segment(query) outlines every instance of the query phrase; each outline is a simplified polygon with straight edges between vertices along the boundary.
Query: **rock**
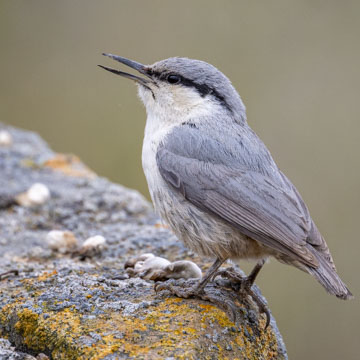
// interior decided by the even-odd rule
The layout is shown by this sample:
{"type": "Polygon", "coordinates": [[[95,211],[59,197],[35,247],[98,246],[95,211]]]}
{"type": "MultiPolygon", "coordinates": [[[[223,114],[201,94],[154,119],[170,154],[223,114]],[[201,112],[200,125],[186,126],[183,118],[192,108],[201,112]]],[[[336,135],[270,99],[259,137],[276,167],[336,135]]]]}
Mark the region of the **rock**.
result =
{"type": "Polygon", "coordinates": [[[43,204],[49,200],[50,198],[50,192],[46,185],[39,183],[34,183],[26,192],[19,194],[16,198],[16,199],[19,205],[24,206],[38,206],[43,204]]]}
{"type": "Polygon", "coordinates": [[[5,339],[0,339],[0,359],[3,360],[36,360],[36,358],[32,356],[31,355],[16,351],[9,341],[5,339]]]}
{"type": "Polygon", "coordinates": [[[69,231],[51,230],[46,236],[46,242],[49,248],[54,251],[57,251],[63,254],[68,253],[76,249],[78,245],[78,241],[73,233],[69,231]]]}
{"type": "Polygon", "coordinates": [[[166,227],[160,226],[149,203],[137,192],[112,183],[94,174],[75,157],[55,154],[36,134],[1,125],[0,129],[10,133],[13,140],[13,146],[0,148],[0,274],[16,269],[0,279],[0,336],[10,341],[15,357],[20,351],[35,357],[42,354],[52,359],[278,359],[287,359],[285,347],[273,317],[268,330],[264,330],[264,318],[253,303],[240,299],[241,321],[236,324],[230,321],[225,313],[210,303],[199,299],[181,299],[154,293],[154,281],[137,278],[127,278],[124,266],[127,260],[145,253],[152,253],[173,262],[181,260],[193,261],[205,270],[210,264],[189,252],[166,227]],[[64,230],[72,232],[77,239],[86,239],[101,234],[106,240],[106,247],[84,261],[70,254],[51,251],[44,240],[51,230],[64,230]],[[24,207],[11,200],[35,183],[43,183],[50,191],[51,197],[39,207],[24,207]]]}
{"type": "Polygon", "coordinates": [[[95,236],[90,237],[84,241],[77,253],[82,259],[90,258],[101,254],[101,253],[104,249],[106,245],[106,240],[103,236],[99,235],[95,235],[95,236]]]}

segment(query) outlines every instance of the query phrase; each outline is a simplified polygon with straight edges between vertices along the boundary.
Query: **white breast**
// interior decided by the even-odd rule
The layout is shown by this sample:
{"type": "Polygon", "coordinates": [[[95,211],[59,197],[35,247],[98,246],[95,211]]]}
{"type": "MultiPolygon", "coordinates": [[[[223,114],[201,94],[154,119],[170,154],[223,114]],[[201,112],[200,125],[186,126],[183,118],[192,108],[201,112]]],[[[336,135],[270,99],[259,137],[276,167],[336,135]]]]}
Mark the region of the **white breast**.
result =
{"type": "Polygon", "coordinates": [[[144,172],[148,185],[150,194],[155,207],[156,209],[157,205],[154,197],[154,193],[167,186],[162,177],[158,169],[156,162],[156,154],[159,144],[163,141],[166,136],[172,129],[175,125],[165,124],[161,124],[164,126],[160,126],[160,121],[150,115],[149,115],[147,119],[143,144],[142,153],[142,164],[144,172]]]}

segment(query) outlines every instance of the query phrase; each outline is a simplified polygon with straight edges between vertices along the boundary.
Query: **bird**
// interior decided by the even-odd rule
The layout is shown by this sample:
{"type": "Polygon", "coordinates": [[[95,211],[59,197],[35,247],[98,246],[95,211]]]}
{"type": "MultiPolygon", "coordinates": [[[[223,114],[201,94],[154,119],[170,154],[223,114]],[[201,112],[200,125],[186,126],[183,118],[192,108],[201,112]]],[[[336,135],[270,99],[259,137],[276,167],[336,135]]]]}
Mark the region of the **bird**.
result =
{"type": "MultiPolygon", "coordinates": [[[[351,299],[353,295],[338,274],[327,244],[311,217],[308,209],[297,189],[278,167],[264,144],[248,124],[245,107],[240,96],[228,78],[214,66],[204,61],[181,57],[173,57],[147,65],[112,54],[102,54],[137,71],[137,75],[101,65],[100,67],[110,72],[135,81],[138,86],[138,94],[145,106],[147,117],[142,152],[142,164],[154,208],[162,219],[185,245],[200,256],[214,258],[213,264],[197,284],[174,289],[172,285],[160,287],[173,291],[177,296],[186,297],[200,294],[210,282],[220,275],[238,283],[241,288],[250,292],[256,277],[268,258],[274,258],[282,263],[293,266],[313,276],[325,289],[328,293],[342,299],[351,299]],[[244,259],[257,261],[249,276],[241,276],[232,269],[223,271],[220,267],[227,259],[236,263],[244,259]]],[[[255,299],[260,306],[262,301],[255,299]]]]}

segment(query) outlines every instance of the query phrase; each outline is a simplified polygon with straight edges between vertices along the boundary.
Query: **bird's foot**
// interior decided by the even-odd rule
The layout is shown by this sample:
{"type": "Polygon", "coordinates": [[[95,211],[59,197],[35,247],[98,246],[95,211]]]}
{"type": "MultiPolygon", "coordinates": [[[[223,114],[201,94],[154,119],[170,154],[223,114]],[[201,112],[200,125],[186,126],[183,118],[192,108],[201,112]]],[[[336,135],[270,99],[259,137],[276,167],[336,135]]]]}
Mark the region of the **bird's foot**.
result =
{"type": "Polygon", "coordinates": [[[252,284],[253,286],[253,280],[248,277],[243,275],[236,271],[236,269],[232,267],[228,267],[230,268],[222,269],[218,270],[212,277],[211,280],[213,281],[219,276],[228,280],[231,285],[236,292],[241,292],[246,291],[251,288],[252,284]]]}
{"type": "Polygon", "coordinates": [[[242,308],[237,305],[237,300],[234,296],[232,289],[230,291],[221,286],[217,286],[216,284],[209,284],[204,288],[198,285],[200,284],[199,280],[194,279],[184,280],[183,279],[179,280],[170,279],[165,282],[157,282],[155,285],[155,291],[158,293],[164,291],[170,292],[171,294],[181,298],[185,298],[186,299],[192,297],[207,301],[212,303],[224,311],[235,324],[241,323],[241,318],[243,315],[242,308]]]}
{"type": "Polygon", "coordinates": [[[227,269],[222,269],[218,271],[213,275],[212,280],[219,276],[228,280],[231,288],[239,294],[244,297],[248,296],[255,302],[258,307],[260,313],[264,313],[266,317],[266,321],[265,330],[270,323],[270,318],[271,318],[269,309],[267,305],[258,294],[253,291],[252,286],[254,282],[254,277],[250,276],[243,276],[233,268],[229,268],[227,269]]]}
{"type": "Polygon", "coordinates": [[[176,296],[182,298],[188,298],[194,296],[199,296],[201,292],[198,289],[199,280],[194,279],[184,280],[177,280],[171,279],[164,282],[156,282],[154,288],[157,293],[163,291],[167,291],[176,296]]]}
{"type": "MultiPolygon", "coordinates": [[[[224,280],[220,283],[214,282],[210,282],[204,287],[199,286],[199,280],[191,279],[187,280],[181,279],[177,280],[171,279],[164,282],[156,282],[154,289],[158,293],[166,292],[178,297],[187,299],[191,297],[210,302],[225,312],[234,323],[238,324],[242,323],[244,314],[242,305],[239,301],[239,294],[243,295],[236,286],[233,286],[234,281],[224,280]]],[[[270,321],[270,313],[267,307],[256,293],[249,289],[246,295],[250,295],[259,307],[261,313],[265,313],[267,317],[265,331],[270,321]]],[[[242,275],[237,274],[236,280],[242,275]]]]}

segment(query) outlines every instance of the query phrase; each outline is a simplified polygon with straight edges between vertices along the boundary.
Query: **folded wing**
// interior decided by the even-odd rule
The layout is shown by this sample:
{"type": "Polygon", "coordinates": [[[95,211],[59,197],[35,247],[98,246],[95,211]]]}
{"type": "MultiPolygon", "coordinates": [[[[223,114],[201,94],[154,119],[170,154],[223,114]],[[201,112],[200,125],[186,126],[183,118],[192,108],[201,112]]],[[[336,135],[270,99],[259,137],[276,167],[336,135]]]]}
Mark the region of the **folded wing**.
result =
{"type": "MultiPolygon", "coordinates": [[[[318,261],[311,250],[305,245],[312,243],[316,246],[321,245],[322,239],[314,225],[307,209],[293,185],[281,174],[284,180],[279,184],[262,173],[250,170],[241,165],[237,167],[229,166],[229,161],[219,161],[218,157],[216,163],[209,161],[208,151],[201,157],[201,149],[206,149],[206,146],[193,145],[197,155],[192,158],[191,143],[186,143],[186,151],[179,151],[175,149],[184,149],[185,144],[181,147],[182,137],[169,135],[166,142],[159,147],[157,154],[157,164],[160,172],[165,181],[178,191],[189,201],[199,208],[209,213],[217,216],[238,229],[244,234],[267,246],[291,257],[311,267],[318,267],[318,261]],[[173,142],[177,142],[176,147],[173,142]]],[[[206,141],[202,137],[201,141],[206,141]]]]}

